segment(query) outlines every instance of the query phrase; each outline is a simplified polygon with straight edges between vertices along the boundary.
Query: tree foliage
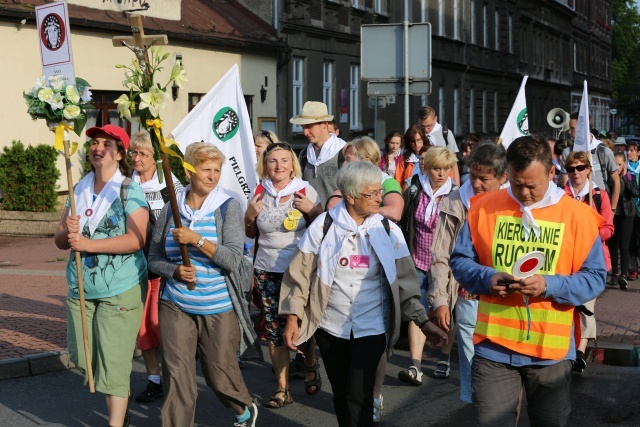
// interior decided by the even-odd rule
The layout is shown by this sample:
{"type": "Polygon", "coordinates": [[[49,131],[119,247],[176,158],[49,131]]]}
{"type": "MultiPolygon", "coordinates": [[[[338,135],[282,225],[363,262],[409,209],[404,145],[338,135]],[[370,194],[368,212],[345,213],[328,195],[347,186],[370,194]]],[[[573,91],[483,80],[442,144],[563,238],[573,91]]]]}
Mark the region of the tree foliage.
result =
{"type": "Polygon", "coordinates": [[[612,75],[613,97],[616,101],[617,108],[628,120],[622,125],[640,124],[640,13],[635,2],[631,0],[612,0],[612,75]]]}

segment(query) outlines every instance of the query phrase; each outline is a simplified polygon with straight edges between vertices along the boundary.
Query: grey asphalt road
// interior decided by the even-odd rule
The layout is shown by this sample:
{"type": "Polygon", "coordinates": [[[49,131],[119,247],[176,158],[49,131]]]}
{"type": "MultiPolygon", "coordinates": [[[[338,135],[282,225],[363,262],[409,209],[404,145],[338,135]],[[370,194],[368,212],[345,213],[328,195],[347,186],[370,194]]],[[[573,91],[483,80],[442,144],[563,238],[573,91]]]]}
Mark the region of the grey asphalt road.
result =
{"type": "MultiPolygon", "coordinates": [[[[77,371],[71,370],[31,377],[0,381],[0,426],[24,427],[29,426],[107,426],[105,400],[100,394],[90,394],[82,385],[82,379],[77,371]]],[[[474,408],[459,401],[457,358],[454,350],[450,379],[436,381],[430,377],[436,361],[433,353],[424,359],[425,382],[419,387],[408,386],[397,380],[397,372],[408,363],[408,352],[399,350],[388,367],[383,390],[385,408],[381,426],[415,426],[462,427],[474,425],[474,408]]],[[[574,375],[572,386],[572,409],[570,426],[640,426],[640,368],[590,365],[584,375],[574,375]]],[[[333,412],[331,389],[323,370],[323,389],[318,395],[310,397],[305,394],[302,380],[293,380],[291,386],[295,403],[278,410],[259,409],[258,426],[333,426],[337,424],[333,412]]],[[[195,420],[196,426],[232,426],[234,421],[233,413],[221,405],[199,375],[198,380],[199,393],[195,420]]],[[[248,362],[243,374],[249,390],[260,402],[264,402],[275,388],[269,362],[248,362]]],[[[132,426],[160,426],[161,400],[145,405],[131,403],[132,426]]],[[[146,383],[142,358],[136,358],[132,380],[133,393],[138,393],[146,383]]],[[[526,412],[518,426],[528,426],[526,412]]]]}

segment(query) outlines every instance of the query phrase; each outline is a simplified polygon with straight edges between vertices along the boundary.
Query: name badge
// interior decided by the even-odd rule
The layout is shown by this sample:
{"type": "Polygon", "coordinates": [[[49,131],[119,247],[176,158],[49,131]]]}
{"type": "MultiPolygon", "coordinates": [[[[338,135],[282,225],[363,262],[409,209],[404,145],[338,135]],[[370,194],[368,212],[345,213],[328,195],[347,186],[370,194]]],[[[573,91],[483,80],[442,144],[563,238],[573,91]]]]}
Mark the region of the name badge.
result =
{"type": "Polygon", "coordinates": [[[350,258],[350,267],[353,268],[368,268],[370,263],[370,256],[368,255],[352,255],[350,258]]]}
{"type": "Polygon", "coordinates": [[[150,201],[149,204],[151,210],[161,210],[164,206],[164,201],[162,200],[152,200],[154,201],[150,201]]]}

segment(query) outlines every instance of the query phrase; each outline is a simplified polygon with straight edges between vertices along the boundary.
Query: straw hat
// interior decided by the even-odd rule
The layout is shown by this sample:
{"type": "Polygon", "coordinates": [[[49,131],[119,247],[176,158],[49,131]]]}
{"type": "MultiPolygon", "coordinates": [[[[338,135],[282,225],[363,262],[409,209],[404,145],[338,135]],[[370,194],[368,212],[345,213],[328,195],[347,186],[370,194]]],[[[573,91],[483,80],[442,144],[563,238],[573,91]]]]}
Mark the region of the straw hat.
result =
{"type": "Polygon", "coordinates": [[[627,144],[625,138],[623,137],[619,137],[615,139],[614,145],[625,145],[627,144]]]}
{"type": "Polygon", "coordinates": [[[329,115],[326,104],[320,102],[308,101],[304,105],[300,114],[290,119],[290,123],[298,125],[304,125],[322,122],[333,121],[333,115],[329,115]]]}

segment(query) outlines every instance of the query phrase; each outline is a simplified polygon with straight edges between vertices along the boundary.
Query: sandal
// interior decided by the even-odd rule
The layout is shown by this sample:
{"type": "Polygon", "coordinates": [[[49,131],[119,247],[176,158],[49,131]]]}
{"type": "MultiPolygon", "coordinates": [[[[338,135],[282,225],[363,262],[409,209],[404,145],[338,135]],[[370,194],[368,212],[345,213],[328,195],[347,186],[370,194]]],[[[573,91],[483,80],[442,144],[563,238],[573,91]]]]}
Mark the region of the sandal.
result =
{"type": "Polygon", "coordinates": [[[293,400],[289,389],[279,387],[276,391],[273,396],[270,397],[268,401],[264,403],[264,406],[271,409],[276,409],[281,408],[287,404],[293,403],[293,400]],[[283,398],[277,397],[278,393],[283,393],[283,398]]]}
{"type": "Polygon", "coordinates": [[[432,376],[436,379],[445,379],[449,377],[450,373],[450,362],[446,361],[439,361],[436,366],[436,368],[432,376]]]}
{"type": "Polygon", "coordinates": [[[314,395],[318,393],[321,389],[322,385],[322,379],[320,375],[319,369],[320,365],[316,360],[316,364],[312,367],[305,366],[307,373],[314,372],[314,379],[307,381],[305,379],[305,390],[308,395],[314,395]],[[311,391],[310,390],[311,387],[315,387],[315,390],[311,391]]]}
{"type": "Polygon", "coordinates": [[[399,372],[398,377],[399,380],[418,386],[422,384],[422,378],[423,374],[420,369],[414,366],[410,366],[410,367],[399,372]]]}

